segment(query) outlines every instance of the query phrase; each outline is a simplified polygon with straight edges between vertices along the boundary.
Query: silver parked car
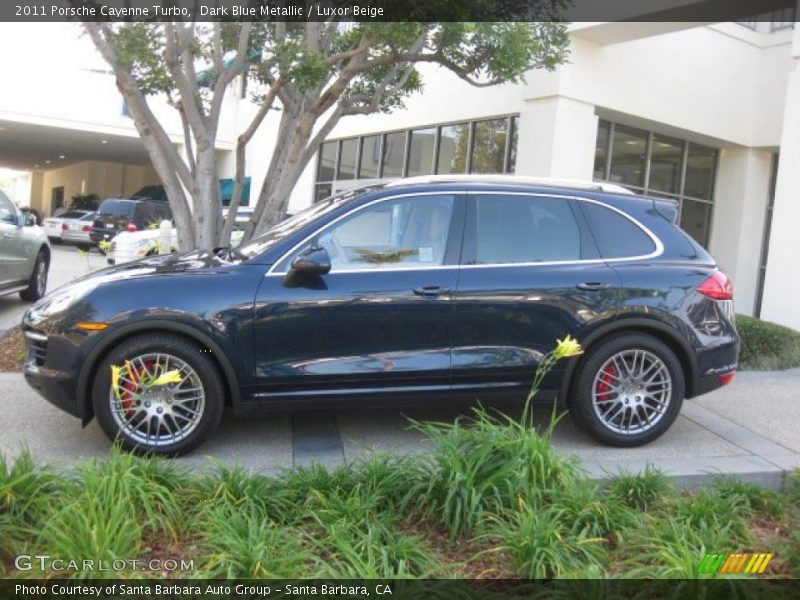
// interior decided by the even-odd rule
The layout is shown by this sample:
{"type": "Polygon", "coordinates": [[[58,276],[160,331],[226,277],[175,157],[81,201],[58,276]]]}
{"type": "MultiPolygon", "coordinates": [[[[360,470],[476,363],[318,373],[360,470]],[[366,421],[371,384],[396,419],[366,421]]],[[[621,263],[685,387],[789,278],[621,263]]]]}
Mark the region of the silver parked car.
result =
{"type": "Polygon", "coordinates": [[[57,216],[53,216],[45,219],[43,223],[44,230],[48,238],[54,243],[58,244],[64,241],[64,233],[70,229],[76,222],[86,215],[93,211],[81,210],[70,210],[61,213],[57,216]]]}
{"type": "Polygon", "coordinates": [[[77,244],[80,249],[85,250],[89,250],[92,244],[90,236],[96,212],[89,212],[79,218],[67,219],[63,219],[62,224],[62,228],[61,241],[64,243],[77,244]]]}
{"type": "Polygon", "coordinates": [[[0,191],[0,295],[18,292],[23,299],[33,301],[37,300],[45,294],[51,255],[48,239],[42,228],[36,225],[34,215],[21,213],[4,193],[0,191]]]}

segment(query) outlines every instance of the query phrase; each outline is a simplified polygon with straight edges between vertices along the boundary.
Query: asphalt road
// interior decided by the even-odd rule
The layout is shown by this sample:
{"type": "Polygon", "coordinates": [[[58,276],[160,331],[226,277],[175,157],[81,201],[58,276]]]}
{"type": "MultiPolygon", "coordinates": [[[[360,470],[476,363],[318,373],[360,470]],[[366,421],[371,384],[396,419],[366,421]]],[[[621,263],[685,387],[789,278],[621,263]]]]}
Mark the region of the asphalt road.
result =
{"type": "MultiPolygon", "coordinates": [[[[601,446],[580,431],[567,415],[557,427],[553,441],[558,451],[579,458],[590,473],[600,478],[620,470],[637,471],[652,463],[676,478],[682,485],[699,485],[710,475],[720,473],[731,474],[770,485],[778,485],[785,471],[800,467],[800,369],[782,372],[739,373],[732,385],[685,404],[681,416],[664,436],[643,448],[623,449],[601,446]]],[[[235,417],[227,415],[218,431],[196,453],[176,460],[190,468],[212,468],[220,462],[230,465],[239,464],[254,472],[269,474],[285,469],[316,462],[332,467],[352,462],[374,451],[401,454],[424,452],[430,447],[423,435],[409,427],[409,419],[451,421],[464,413],[466,409],[435,404],[401,412],[392,408],[235,417]]],[[[38,461],[67,466],[84,457],[102,457],[108,453],[109,443],[95,421],[83,430],[79,421],[47,403],[28,387],[20,373],[0,374],[0,452],[12,455],[27,446],[38,461]]],[[[94,252],[87,257],[70,247],[54,246],[50,290],[92,270],[105,267],[105,258],[94,252]]],[[[0,298],[0,331],[17,324],[28,305],[15,296],[0,298]]],[[[544,424],[550,414],[540,410],[539,424],[544,424]]]]}

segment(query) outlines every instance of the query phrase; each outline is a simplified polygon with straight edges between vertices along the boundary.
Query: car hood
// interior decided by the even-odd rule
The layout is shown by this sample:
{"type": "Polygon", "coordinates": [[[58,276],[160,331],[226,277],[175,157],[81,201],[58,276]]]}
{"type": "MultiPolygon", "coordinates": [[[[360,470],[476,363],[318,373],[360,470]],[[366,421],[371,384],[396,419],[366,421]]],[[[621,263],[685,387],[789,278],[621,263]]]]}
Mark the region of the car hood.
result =
{"type": "Polygon", "coordinates": [[[221,258],[210,251],[197,250],[190,252],[150,257],[110,267],[84,277],[79,281],[87,281],[92,280],[106,282],[132,278],[199,271],[230,266],[233,262],[221,258]]]}

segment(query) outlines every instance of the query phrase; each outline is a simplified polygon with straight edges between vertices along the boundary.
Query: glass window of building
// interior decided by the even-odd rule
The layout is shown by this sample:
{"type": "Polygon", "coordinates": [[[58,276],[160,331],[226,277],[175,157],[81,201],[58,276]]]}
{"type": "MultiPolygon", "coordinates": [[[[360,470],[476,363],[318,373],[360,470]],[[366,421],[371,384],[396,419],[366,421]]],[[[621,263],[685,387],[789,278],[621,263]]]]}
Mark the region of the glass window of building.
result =
{"type": "Polygon", "coordinates": [[[606,169],[608,149],[609,133],[610,123],[606,121],[601,120],[598,127],[595,156],[594,175],[594,179],[598,180],[602,180],[606,178],[606,169]]]}
{"type": "Polygon", "coordinates": [[[476,121],[436,126],[432,125],[411,130],[378,133],[339,140],[331,140],[322,145],[318,154],[315,200],[329,196],[336,180],[364,180],[426,175],[434,173],[495,173],[514,172],[516,164],[519,115],[510,115],[476,121]]]}
{"type": "Polygon", "coordinates": [[[362,138],[361,143],[361,147],[359,173],[358,177],[362,179],[372,179],[379,178],[381,153],[381,135],[373,135],[362,138]]]}
{"type": "Polygon", "coordinates": [[[469,143],[469,123],[462,124],[442,126],[440,132],[439,150],[437,168],[437,174],[459,174],[466,173],[469,143]]]}
{"type": "Polygon", "coordinates": [[[317,180],[319,182],[327,182],[335,180],[336,160],[338,142],[327,142],[322,145],[320,152],[317,180]]]}
{"type": "Polygon", "coordinates": [[[689,196],[696,198],[710,200],[712,195],[715,172],[717,150],[695,144],[689,144],[687,160],[686,175],[686,180],[683,194],[689,196]]]}
{"type": "Polygon", "coordinates": [[[359,139],[355,138],[353,139],[342,140],[340,149],[338,171],[338,175],[337,179],[344,180],[356,178],[356,169],[358,154],[359,139]]]}
{"type": "Polygon", "coordinates": [[[405,160],[405,152],[406,132],[386,133],[383,142],[383,162],[382,177],[399,177],[403,176],[403,168],[405,160]]]}
{"type": "Polygon", "coordinates": [[[509,156],[506,172],[511,173],[515,173],[516,166],[518,137],[519,117],[515,116],[510,119],[510,133],[509,156]]]}
{"type": "Polygon", "coordinates": [[[470,173],[503,173],[506,154],[506,148],[508,129],[508,118],[479,121],[474,124],[472,156],[470,173]]]}
{"type": "Polygon", "coordinates": [[[610,175],[609,179],[614,182],[639,188],[644,188],[647,147],[647,132],[638,129],[617,125],[614,132],[611,151],[610,175]]]}
{"type": "Polygon", "coordinates": [[[653,135],[648,184],[648,189],[671,194],[678,194],[680,185],[681,169],[684,145],[683,141],[659,135],[653,135]]]}
{"type": "Polygon", "coordinates": [[[684,198],[681,203],[680,224],[681,228],[694,238],[701,245],[706,246],[708,242],[708,237],[710,226],[711,213],[712,203],[700,202],[686,198],[684,198]]]}
{"type": "Polygon", "coordinates": [[[436,127],[414,130],[410,132],[410,136],[407,171],[407,176],[429,175],[433,173],[435,145],[436,141],[436,127]]]}

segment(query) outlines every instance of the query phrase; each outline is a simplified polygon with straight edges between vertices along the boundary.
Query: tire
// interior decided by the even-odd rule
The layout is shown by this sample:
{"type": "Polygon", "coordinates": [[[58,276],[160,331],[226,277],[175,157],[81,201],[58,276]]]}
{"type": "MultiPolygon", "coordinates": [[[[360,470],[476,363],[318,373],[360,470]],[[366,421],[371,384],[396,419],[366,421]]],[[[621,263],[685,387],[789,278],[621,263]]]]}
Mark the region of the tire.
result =
{"type": "Polygon", "coordinates": [[[647,444],[662,435],[671,425],[679,413],[685,395],[685,376],[680,362],[673,351],[664,342],[645,334],[630,333],[611,336],[589,351],[577,368],[568,400],[570,413],[578,425],[594,438],[608,445],[620,447],[632,447],[647,444]]]}
{"type": "Polygon", "coordinates": [[[19,294],[22,299],[28,301],[36,301],[43,297],[46,292],[49,263],[45,252],[40,250],[35,261],[33,270],[26,289],[22,290],[19,294]]]}
{"type": "Polygon", "coordinates": [[[185,454],[200,446],[219,425],[223,411],[225,388],[220,372],[212,359],[201,352],[200,346],[181,337],[165,334],[141,334],[124,341],[107,353],[98,365],[92,387],[92,399],[95,416],[106,434],[112,441],[119,441],[123,449],[137,453],[175,456],[185,454]],[[126,373],[126,360],[131,361],[134,381],[146,372],[179,370],[180,375],[187,376],[181,384],[150,387],[128,380],[125,374],[120,380],[121,397],[116,398],[111,389],[111,366],[118,365],[126,373]],[[168,435],[180,429],[177,435],[168,435]]]}
{"type": "Polygon", "coordinates": [[[82,251],[87,252],[91,251],[91,245],[90,245],[83,243],[77,243],[77,248],[82,251]]]}

